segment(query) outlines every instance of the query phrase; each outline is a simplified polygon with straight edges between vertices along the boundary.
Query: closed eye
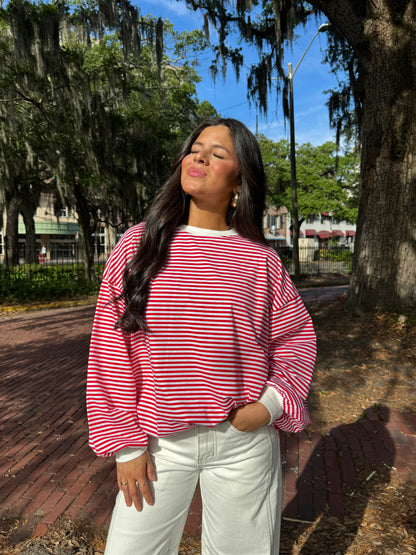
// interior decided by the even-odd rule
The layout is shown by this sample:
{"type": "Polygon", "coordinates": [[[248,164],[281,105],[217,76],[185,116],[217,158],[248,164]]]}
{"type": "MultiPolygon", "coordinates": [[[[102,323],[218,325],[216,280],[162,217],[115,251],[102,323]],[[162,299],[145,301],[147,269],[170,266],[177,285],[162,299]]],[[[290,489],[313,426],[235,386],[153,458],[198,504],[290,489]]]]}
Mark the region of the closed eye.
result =
{"type": "MultiPolygon", "coordinates": [[[[219,159],[225,159],[225,157],[220,155],[216,153],[212,153],[213,156],[219,159]]],[[[190,154],[196,154],[200,152],[199,150],[192,150],[191,149],[190,154]]]]}

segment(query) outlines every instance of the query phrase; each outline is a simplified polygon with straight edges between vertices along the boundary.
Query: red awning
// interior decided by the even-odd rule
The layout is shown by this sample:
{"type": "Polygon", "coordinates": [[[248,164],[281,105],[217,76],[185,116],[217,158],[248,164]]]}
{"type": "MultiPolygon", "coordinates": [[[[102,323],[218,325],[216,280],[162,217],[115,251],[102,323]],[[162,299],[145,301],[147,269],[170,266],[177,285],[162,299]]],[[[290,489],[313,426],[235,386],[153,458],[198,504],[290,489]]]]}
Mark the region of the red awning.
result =
{"type": "Polygon", "coordinates": [[[332,230],[332,236],[336,237],[340,237],[344,236],[344,234],[341,230],[337,229],[336,230],[332,230]]]}
{"type": "Polygon", "coordinates": [[[311,237],[316,236],[319,234],[313,229],[305,229],[305,236],[307,237],[311,237]]]}
{"type": "Polygon", "coordinates": [[[348,236],[352,237],[355,236],[356,232],[352,230],[346,230],[346,233],[345,233],[348,238],[348,236]]]}
{"type": "Polygon", "coordinates": [[[329,213],[327,212],[321,212],[322,216],[329,216],[329,213]]]}
{"type": "Polygon", "coordinates": [[[322,239],[327,239],[331,237],[331,233],[328,231],[320,231],[318,234],[319,238],[322,239]]]}

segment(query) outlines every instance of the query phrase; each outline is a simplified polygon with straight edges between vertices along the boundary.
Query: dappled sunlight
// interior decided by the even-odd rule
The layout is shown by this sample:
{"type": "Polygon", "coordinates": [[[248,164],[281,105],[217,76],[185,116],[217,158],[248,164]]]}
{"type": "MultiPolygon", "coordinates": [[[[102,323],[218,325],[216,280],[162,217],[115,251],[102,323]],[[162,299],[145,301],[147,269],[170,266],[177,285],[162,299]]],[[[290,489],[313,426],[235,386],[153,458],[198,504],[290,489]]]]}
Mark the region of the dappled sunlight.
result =
{"type": "Polygon", "coordinates": [[[317,327],[318,345],[318,358],[309,398],[312,423],[311,429],[324,433],[336,422],[350,423],[357,419],[366,407],[374,405],[385,404],[394,409],[416,414],[416,402],[414,394],[416,383],[416,327],[411,315],[405,320],[403,316],[392,314],[378,314],[368,315],[364,320],[349,314],[340,300],[311,307],[312,316],[317,327]]]}

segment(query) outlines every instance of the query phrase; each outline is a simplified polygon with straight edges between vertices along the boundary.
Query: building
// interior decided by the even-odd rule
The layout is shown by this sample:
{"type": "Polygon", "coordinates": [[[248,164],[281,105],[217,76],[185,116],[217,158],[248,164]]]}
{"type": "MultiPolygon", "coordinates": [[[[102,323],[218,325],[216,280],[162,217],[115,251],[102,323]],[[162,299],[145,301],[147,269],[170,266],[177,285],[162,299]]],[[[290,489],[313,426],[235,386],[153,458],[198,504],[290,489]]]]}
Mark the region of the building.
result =
{"type": "MultiPolygon", "coordinates": [[[[34,215],[36,242],[36,249],[41,263],[69,261],[67,262],[79,261],[83,259],[83,250],[80,231],[76,213],[69,208],[57,209],[54,194],[42,194],[39,205],[34,215]]],[[[116,242],[117,237],[114,229],[103,224],[95,235],[95,254],[99,256],[111,251],[116,242]]],[[[25,226],[22,217],[19,213],[18,226],[19,262],[23,263],[25,259],[25,226]]],[[[4,263],[6,258],[5,245],[6,213],[3,218],[4,227],[0,235],[0,262],[4,263]]]]}
{"type": "Polygon", "coordinates": [[[282,247],[290,245],[290,239],[288,242],[288,221],[290,227],[290,215],[285,207],[276,208],[274,205],[268,207],[263,219],[263,228],[265,236],[271,246],[278,247],[282,247]]]}
{"type": "MultiPolygon", "coordinates": [[[[306,219],[301,219],[299,235],[299,244],[300,248],[304,247],[319,249],[326,248],[330,245],[337,246],[346,246],[353,251],[356,231],[356,225],[345,221],[338,221],[328,212],[322,212],[321,214],[308,216],[306,219]]],[[[285,246],[289,247],[293,246],[291,227],[291,217],[289,212],[285,207],[277,208],[274,206],[269,206],[265,214],[263,224],[266,238],[272,246],[281,247],[285,246]]]]}
{"type": "Polygon", "coordinates": [[[354,248],[356,230],[356,224],[352,224],[346,221],[337,221],[329,212],[322,212],[321,214],[308,216],[301,226],[302,236],[308,243],[320,248],[327,248],[330,243],[334,245],[345,246],[349,247],[352,252],[354,248]]]}

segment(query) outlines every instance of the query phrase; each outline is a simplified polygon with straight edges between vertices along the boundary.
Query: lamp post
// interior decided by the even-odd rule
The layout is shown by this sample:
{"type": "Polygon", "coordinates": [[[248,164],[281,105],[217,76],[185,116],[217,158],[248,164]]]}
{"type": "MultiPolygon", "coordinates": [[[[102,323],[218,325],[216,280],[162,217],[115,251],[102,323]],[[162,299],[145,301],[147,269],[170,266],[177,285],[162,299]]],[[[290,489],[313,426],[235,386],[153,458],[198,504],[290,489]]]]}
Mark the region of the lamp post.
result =
{"type": "Polygon", "coordinates": [[[292,226],[293,248],[293,256],[295,275],[295,280],[300,280],[299,249],[299,223],[298,212],[297,189],[296,166],[295,135],[294,110],[293,78],[299,66],[317,35],[321,32],[328,30],[330,24],[324,23],[319,28],[308,45],[293,72],[292,69],[292,63],[288,64],[289,103],[290,137],[290,151],[291,173],[291,186],[292,208],[292,226]]]}

